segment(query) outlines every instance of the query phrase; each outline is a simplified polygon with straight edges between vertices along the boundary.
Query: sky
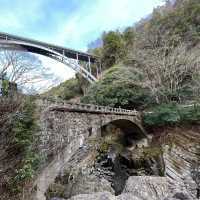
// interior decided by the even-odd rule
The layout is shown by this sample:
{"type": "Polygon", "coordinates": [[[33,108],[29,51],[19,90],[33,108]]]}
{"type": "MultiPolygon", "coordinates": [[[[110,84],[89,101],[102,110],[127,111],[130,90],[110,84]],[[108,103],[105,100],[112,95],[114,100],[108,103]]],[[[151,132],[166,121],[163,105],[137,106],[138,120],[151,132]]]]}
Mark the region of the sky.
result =
{"type": "MultiPolygon", "coordinates": [[[[111,30],[122,29],[128,26],[132,26],[132,25],[152,12],[153,8],[163,4],[163,0],[0,0],[0,31],[47,42],[83,51],[87,51],[87,46],[101,36],[102,32],[111,30]]],[[[60,63],[44,56],[39,56],[39,58],[45,67],[49,67],[54,74],[60,78],[60,80],[66,80],[75,75],[74,71],[60,63]]]]}

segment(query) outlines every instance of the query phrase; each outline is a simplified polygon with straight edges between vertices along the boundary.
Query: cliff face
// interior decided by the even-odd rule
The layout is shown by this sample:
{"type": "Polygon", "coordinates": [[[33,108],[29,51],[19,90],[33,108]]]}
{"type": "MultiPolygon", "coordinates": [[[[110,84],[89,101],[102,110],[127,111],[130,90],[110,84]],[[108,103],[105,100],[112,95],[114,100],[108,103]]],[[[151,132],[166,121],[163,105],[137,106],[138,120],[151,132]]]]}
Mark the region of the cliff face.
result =
{"type": "Polygon", "coordinates": [[[164,152],[163,156],[165,163],[165,174],[168,178],[177,182],[181,185],[185,185],[188,191],[190,191],[193,195],[194,198],[196,194],[197,184],[199,184],[198,177],[199,175],[196,174],[199,169],[200,161],[200,126],[191,126],[189,127],[179,127],[167,129],[162,132],[165,136],[166,141],[162,141],[164,142],[163,148],[164,152]]]}
{"type": "MultiPolygon", "coordinates": [[[[63,198],[72,200],[85,199],[102,199],[103,197],[109,199],[153,199],[157,200],[174,198],[175,199],[195,199],[198,181],[195,167],[199,165],[200,156],[199,152],[200,134],[200,125],[193,125],[195,126],[165,128],[149,131],[149,138],[146,140],[143,139],[132,141],[128,144],[123,142],[123,137],[127,137],[125,133],[121,132],[114,126],[108,127],[103,131],[101,137],[97,138],[92,138],[88,137],[80,147],[74,148],[76,144],[72,145],[69,152],[66,154],[68,158],[65,163],[60,160],[57,164],[62,165],[56,178],[51,180],[51,183],[45,193],[47,199],[50,200],[63,198]]],[[[51,169],[47,165],[46,170],[51,169]]],[[[56,161],[54,160],[54,166],[56,166],[56,161]]]]}

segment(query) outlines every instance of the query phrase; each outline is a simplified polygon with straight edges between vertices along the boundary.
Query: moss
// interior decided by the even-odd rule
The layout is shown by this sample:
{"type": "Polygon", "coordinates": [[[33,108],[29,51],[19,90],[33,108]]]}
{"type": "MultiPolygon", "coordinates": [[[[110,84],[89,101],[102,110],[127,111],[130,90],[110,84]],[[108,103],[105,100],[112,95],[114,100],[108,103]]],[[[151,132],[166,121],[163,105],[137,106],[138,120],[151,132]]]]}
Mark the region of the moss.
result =
{"type": "Polygon", "coordinates": [[[163,152],[161,147],[144,147],[143,150],[143,154],[144,158],[153,158],[154,156],[154,158],[159,156],[162,155],[163,152]]]}
{"type": "Polygon", "coordinates": [[[88,140],[89,143],[93,148],[95,150],[98,152],[103,153],[107,153],[109,148],[109,146],[113,146],[117,151],[117,152],[121,153],[122,152],[124,148],[119,139],[117,135],[115,134],[109,134],[105,136],[100,138],[92,138],[88,140]]]}
{"type": "Polygon", "coordinates": [[[108,151],[109,145],[109,144],[104,141],[103,142],[102,141],[98,147],[98,151],[102,153],[106,153],[108,151]]]}
{"type": "Polygon", "coordinates": [[[9,81],[7,80],[3,80],[2,83],[2,92],[4,96],[7,96],[8,94],[9,85],[9,81]]]}

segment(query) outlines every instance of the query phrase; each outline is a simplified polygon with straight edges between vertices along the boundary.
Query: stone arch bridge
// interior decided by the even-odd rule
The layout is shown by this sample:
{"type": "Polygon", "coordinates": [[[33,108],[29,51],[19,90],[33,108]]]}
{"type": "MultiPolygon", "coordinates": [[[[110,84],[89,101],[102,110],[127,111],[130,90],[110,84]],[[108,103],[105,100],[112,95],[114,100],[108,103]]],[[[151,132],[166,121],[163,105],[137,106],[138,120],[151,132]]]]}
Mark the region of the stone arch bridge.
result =
{"type": "Polygon", "coordinates": [[[62,171],[63,166],[67,163],[73,154],[84,145],[84,141],[89,137],[97,137],[101,135],[101,128],[108,124],[113,124],[124,131],[127,135],[132,135],[135,139],[147,137],[142,127],[140,113],[135,110],[127,110],[119,108],[114,108],[101,106],[80,104],[74,104],[62,102],[53,102],[45,99],[41,99],[36,103],[39,105],[40,119],[40,125],[41,129],[38,135],[40,139],[39,145],[40,153],[52,162],[42,171],[35,183],[36,193],[35,199],[41,200],[45,199],[44,194],[50,183],[52,183],[60,171],[62,171]]]}

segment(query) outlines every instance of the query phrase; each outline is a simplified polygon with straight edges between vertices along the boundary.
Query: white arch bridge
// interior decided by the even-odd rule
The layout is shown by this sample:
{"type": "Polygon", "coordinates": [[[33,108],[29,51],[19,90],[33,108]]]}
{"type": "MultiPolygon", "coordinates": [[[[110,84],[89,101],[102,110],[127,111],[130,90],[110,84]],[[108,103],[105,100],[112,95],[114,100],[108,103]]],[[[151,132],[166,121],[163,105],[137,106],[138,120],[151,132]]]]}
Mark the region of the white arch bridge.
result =
{"type": "Polygon", "coordinates": [[[78,73],[79,73],[91,83],[96,81],[99,76],[101,72],[101,66],[100,59],[96,56],[83,52],[51,44],[38,41],[21,37],[5,33],[0,32],[0,48],[12,50],[27,51],[33,53],[40,54],[49,57],[58,61],[66,65],[74,70],[78,73]],[[96,69],[92,69],[92,65],[94,65],[96,69]]]}

